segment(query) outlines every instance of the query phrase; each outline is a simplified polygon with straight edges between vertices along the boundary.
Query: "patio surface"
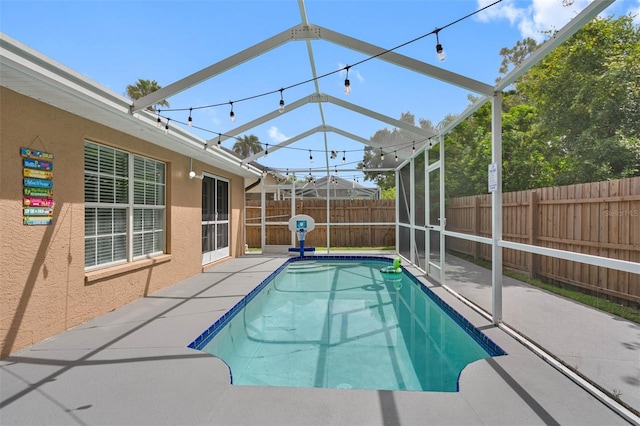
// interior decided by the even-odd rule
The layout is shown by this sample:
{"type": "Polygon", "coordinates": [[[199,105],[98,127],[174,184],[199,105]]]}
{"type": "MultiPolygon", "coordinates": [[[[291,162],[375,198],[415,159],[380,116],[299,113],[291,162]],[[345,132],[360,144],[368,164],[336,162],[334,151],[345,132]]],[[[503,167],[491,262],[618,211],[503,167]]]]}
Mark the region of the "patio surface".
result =
{"type": "MultiPolygon", "coordinates": [[[[459,393],[237,386],[230,385],[227,365],[213,356],[185,347],[287,259],[283,256],[249,255],[222,263],[211,269],[0,360],[0,425],[397,425],[451,424],[530,425],[540,424],[581,425],[614,425],[640,422],[637,416],[623,418],[502,330],[438,285],[422,280],[437,294],[509,353],[505,356],[481,360],[469,365],[461,375],[459,393]]],[[[640,326],[594,310],[505,278],[504,299],[505,321],[559,356],[569,356],[584,374],[600,379],[602,388],[622,390],[621,399],[634,408],[640,408],[640,326]],[[580,326],[579,340],[570,327],[580,326]],[[599,326],[586,334],[592,320],[599,326]]],[[[452,257],[448,262],[447,284],[461,294],[467,293],[479,306],[490,299],[489,272],[452,257]]],[[[419,277],[418,270],[407,268],[419,277]]]]}

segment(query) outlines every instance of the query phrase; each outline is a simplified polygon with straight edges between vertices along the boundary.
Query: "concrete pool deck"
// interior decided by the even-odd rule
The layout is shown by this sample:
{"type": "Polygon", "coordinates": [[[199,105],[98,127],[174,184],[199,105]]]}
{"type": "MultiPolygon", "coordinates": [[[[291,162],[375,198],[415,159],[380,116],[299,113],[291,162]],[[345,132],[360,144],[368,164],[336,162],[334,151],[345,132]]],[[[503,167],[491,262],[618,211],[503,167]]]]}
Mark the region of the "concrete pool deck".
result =
{"type": "MultiPolygon", "coordinates": [[[[185,347],[286,260],[287,256],[248,255],[224,262],[197,275],[0,360],[0,425],[200,425],[338,425],[507,424],[615,425],[639,422],[637,417],[623,418],[508,334],[440,286],[424,280],[431,289],[505,350],[509,355],[475,362],[462,371],[459,393],[446,393],[238,386],[230,386],[228,369],[223,362],[212,356],[185,347]]],[[[574,303],[520,283],[505,282],[504,320],[548,349],[570,355],[585,375],[592,369],[609,382],[602,385],[605,389],[615,386],[622,391],[621,399],[631,406],[640,399],[640,384],[626,378],[637,377],[640,361],[640,326],[609,315],[601,316],[574,303]],[[613,343],[576,342],[559,331],[586,322],[570,317],[577,314],[609,322],[600,325],[613,343]],[[565,320],[553,321],[554,312],[565,320]]],[[[454,258],[448,260],[447,285],[481,305],[490,292],[484,270],[454,258]]],[[[417,276],[417,270],[407,268],[417,276]]]]}

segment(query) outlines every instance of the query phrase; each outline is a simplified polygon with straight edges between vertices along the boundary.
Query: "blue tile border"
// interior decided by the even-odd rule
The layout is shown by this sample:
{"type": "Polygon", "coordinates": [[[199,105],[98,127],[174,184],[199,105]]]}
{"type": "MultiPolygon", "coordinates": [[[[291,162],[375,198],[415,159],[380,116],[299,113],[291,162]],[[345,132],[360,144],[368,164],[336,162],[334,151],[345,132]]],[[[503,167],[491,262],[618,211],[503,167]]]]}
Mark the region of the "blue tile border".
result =
{"type": "MultiPolygon", "coordinates": [[[[289,264],[300,261],[317,260],[366,260],[393,263],[393,259],[387,257],[373,256],[343,255],[317,255],[301,257],[300,256],[289,258],[228,311],[192,342],[187,347],[199,350],[203,349],[224,326],[254,298],[289,264]]],[[[448,304],[427,287],[415,276],[401,266],[406,275],[431,299],[477,342],[491,357],[506,355],[505,351],[448,304]]]]}

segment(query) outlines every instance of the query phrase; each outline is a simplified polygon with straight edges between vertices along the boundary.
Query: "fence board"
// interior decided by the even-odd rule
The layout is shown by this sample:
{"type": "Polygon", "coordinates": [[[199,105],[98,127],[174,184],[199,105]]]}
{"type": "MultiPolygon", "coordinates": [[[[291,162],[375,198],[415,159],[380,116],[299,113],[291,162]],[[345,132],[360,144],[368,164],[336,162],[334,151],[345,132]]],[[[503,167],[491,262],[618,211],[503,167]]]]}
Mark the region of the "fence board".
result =
{"type": "MultiPolygon", "coordinates": [[[[505,240],[636,262],[640,273],[640,177],[611,181],[599,182],[515,192],[503,194],[503,236],[505,240]]],[[[605,294],[617,301],[640,302],[640,274],[621,272],[593,265],[519,252],[506,248],[502,254],[505,267],[524,272],[531,276],[545,277],[554,281],[581,287],[599,294],[605,294]]],[[[447,230],[487,237],[491,237],[491,206],[489,193],[476,196],[460,197],[446,201],[447,230]]],[[[447,248],[491,261],[491,251],[488,245],[448,237],[447,248]]]]}
{"type": "MultiPolygon", "coordinates": [[[[367,247],[395,246],[395,200],[330,200],[329,209],[329,214],[332,225],[331,230],[331,247],[341,246],[346,247],[358,246],[367,247]],[[368,225],[364,223],[388,223],[388,225],[368,225]],[[342,223],[355,223],[348,226],[338,226],[342,223]]],[[[295,214],[306,214],[314,218],[316,223],[327,223],[327,200],[305,200],[296,201],[295,214]]],[[[291,216],[291,200],[270,200],[265,203],[265,214],[268,222],[287,222],[291,216]]],[[[291,233],[286,225],[268,225],[265,236],[267,245],[291,245],[291,233]]],[[[327,246],[327,231],[326,226],[316,226],[314,231],[308,235],[305,242],[306,246],[327,246]]],[[[247,224],[261,224],[259,218],[261,214],[259,200],[246,200],[247,224]]],[[[261,246],[261,226],[246,226],[246,243],[248,247],[255,248],[261,246]]]]}

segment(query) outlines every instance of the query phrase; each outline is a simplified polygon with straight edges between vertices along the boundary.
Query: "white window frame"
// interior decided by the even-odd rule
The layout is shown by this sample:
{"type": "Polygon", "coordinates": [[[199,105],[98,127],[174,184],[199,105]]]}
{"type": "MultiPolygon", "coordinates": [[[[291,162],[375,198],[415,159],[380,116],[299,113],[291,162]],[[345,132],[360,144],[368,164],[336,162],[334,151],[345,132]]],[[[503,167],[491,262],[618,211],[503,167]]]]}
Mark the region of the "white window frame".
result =
{"type": "Polygon", "coordinates": [[[98,269],[131,262],[164,254],[166,249],[166,184],[167,166],[164,162],[91,141],[86,140],[84,144],[85,154],[85,271],[98,269]],[[127,158],[126,175],[121,170],[119,175],[115,164],[113,173],[107,173],[100,170],[100,153],[96,161],[98,171],[87,169],[86,150],[88,146],[95,146],[98,150],[102,149],[127,158]],[[113,202],[102,201],[100,183],[112,179],[126,185],[126,200],[116,198],[118,194],[114,188],[113,202]],[[111,245],[111,254],[106,253],[111,260],[99,263],[100,256],[99,247],[100,242],[111,245]],[[115,210],[124,211],[125,223],[118,224],[115,220],[115,210]],[[88,182],[93,179],[97,182],[93,197],[88,197],[88,182]],[[87,263],[88,246],[93,245],[93,258],[87,263]],[[103,232],[98,232],[102,224],[103,232]],[[113,259],[116,253],[121,255],[113,259]],[[109,209],[111,210],[109,225],[109,209]],[[98,217],[101,212],[102,221],[98,217]]]}

